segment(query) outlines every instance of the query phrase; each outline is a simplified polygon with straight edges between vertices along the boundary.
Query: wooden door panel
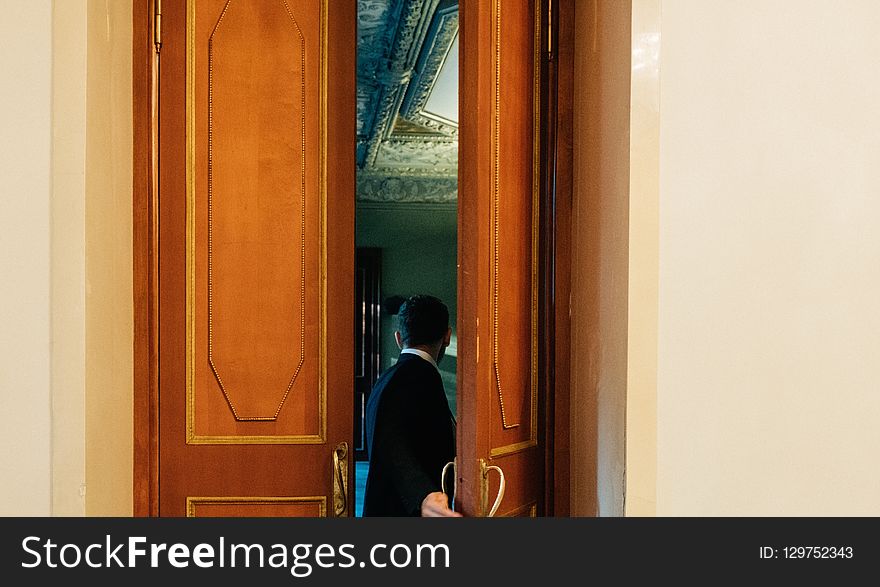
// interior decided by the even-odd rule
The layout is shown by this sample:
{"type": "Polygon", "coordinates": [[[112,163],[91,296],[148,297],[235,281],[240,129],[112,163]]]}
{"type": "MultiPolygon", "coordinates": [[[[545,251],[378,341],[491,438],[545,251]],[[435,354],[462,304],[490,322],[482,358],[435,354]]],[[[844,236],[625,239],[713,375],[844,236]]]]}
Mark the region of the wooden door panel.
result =
{"type": "Polygon", "coordinates": [[[459,462],[462,507],[468,515],[482,515],[497,493],[498,478],[493,472],[484,477],[480,462],[501,467],[507,481],[506,495],[496,515],[534,515],[543,499],[543,458],[538,446],[538,341],[537,337],[540,108],[540,2],[493,2],[461,3],[461,98],[459,222],[460,239],[459,306],[459,462]]]}
{"type": "Polygon", "coordinates": [[[316,497],[282,498],[226,498],[192,497],[187,499],[187,517],[326,517],[326,499],[322,496],[316,497]]]}
{"type": "MultiPolygon", "coordinates": [[[[207,178],[197,172],[198,201],[195,241],[196,251],[207,251],[207,260],[198,258],[194,268],[201,295],[194,307],[195,315],[207,314],[208,320],[197,321],[197,353],[207,349],[210,371],[204,369],[205,362],[196,358],[195,364],[202,367],[196,390],[207,399],[222,396],[227,405],[216,406],[210,415],[200,408],[195,414],[205,421],[194,423],[207,434],[247,434],[245,422],[276,421],[284,414],[276,434],[319,436],[317,351],[306,358],[306,349],[318,350],[317,325],[319,312],[318,282],[305,277],[317,274],[320,244],[316,228],[319,218],[306,207],[307,192],[317,192],[317,167],[306,163],[306,119],[317,120],[317,106],[306,110],[306,44],[298,23],[281,2],[227,3],[212,31],[210,24],[196,29],[207,36],[208,56],[207,93],[199,83],[195,94],[208,97],[195,103],[208,124],[197,127],[196,160],[207,160],[207,178]]],[[[196,50],[206,42],[201,35],[195,39],[196,50]]]]}
{"type": "Polygon", "coordinates": [[[504,3],[495,1],[492,12],[494,55],[492,62],[493,77],[491,154],[493,171],[491,194],[492,231],[490,237],[492,264],[487,276],[491,290],[491,337],[494,384],[497,396],[490,426],[490,457],[501,456],[533,444],[536,438],[537,338],[537,291],[538,133],[537,106],[539,75],[536,52],[534,7],[528,2],[504,3]]]}
{"type": "Polygon", "coordinates": [[[164,3],[160,83],[160,260],[159,264],[160,392],[160,514],[165,515],[326,515],[333,501],[334,451],[339,443],[352,443],[352,361],[354,240],[354,105],[355,3],[323,0],[180,0],[164,3]]]}
{"type": "Polygon", "coordinates": [[[320,42],[321,12],[280,0],[251,2],[220,0],[198,0],[193,34],[188,43],[188,58],[195,74],[188,98],[191,117],[193,174],[187,201],[191,217],[187,236],[194,260],[188,268],[188,282],[194,290],[187,302],[191,334],[188,433],[189,442],[323,442],[327,430],[321,331],[324,308],[319,277],[325,257],[320,231],[320,216],[326,194],[320,183],[321,63],[326,59],[320,42]]]}

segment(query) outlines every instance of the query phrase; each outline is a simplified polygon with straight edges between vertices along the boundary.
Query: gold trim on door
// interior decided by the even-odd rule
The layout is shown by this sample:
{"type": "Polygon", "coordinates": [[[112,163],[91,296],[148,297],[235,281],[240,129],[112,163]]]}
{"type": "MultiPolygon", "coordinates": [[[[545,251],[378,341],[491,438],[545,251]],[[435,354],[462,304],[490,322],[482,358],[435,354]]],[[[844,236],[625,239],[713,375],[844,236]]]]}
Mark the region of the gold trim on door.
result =
{"type": "Polygon", "coordinates": [[[195,407],[195,334],[196,323],[195,308],[195,128],[195,28],[196,0],[187,0],[186,49],[187,60],[186,83],[186,139],[187,147],[186,176],[187,189],[186,216],[186,444],[322,444],[326,442],[327,419],[326,358],[326,217],[327,179],[326,159],[327,123],[327,22],[328,0],[322,0],[320,22],[320,162],[320,280],[320,357],[318,398],[319,410],[319,433],[312,435],[268,435],[264,436],[246,435],[196,435],[194,427],[195,407]]]}
{"type": "Polygon", "coordinates": [[[537,503],[533,501],[509,511],[496,517],[536,517],[537,503]]]}
{"type": "Polygon", "coordinates": [[[197,497],[186,497],[186,517],[195,517],[195,505],[234,505],[238,504],[245,505],[273,504],[282,503],[295,503],[299,504],[308,503],[315,503],[319,505],[320,517],[326,517],[327,510],[326,497],[322,496],[282,497],[197,497]]]}
{"type": "MultiPolygon", "coordinates": [[[[305,361],[306,345],[305,327],[306,258],[305,236],[306,230],[306,205],[307,201],[306,184],[306,86],[305,41],[301,30],[286,1],[282,0],[288,16],[293,24],[300,41],[300,71],[301,105],[300,117],[301,121],[300,138],[301,147],[300,160],[301,203],[300,220],[303,238],[300,244],[300,354],[298,363],[287,385],[279,404],[272,415],[241,415],[227,390],[213,356],[213,304],[212,259],[213,255],[212,236],[213,226],[212,219],[213,183],[212,174],[213,148],[212,137],[214,129],[213,124],[213,68],[210,56],[208,63],[208,186],[207,192],[208,218],[208,339],[208,360],[223,395],[233,414],[235,420],[241,422],[276,421],[289,395],[305,361]]],[[[209,38],[209,48],[220,27],[223,19],[230,5],[228,0],[209,38]]]]}
{"type": "MultiPolygon", "coordinates": [[[[541,65],[540,57],[541,3],[535,0],[534,63],[534,96],[533,129],[534,139],[531,244],[532,257],[531,278],[530,418],[530,434],[528,440],[490,449],[488,458],[496,458],[519,452],[538,445],[537,431],[538,359],[538,262],[540,183],[540,87],[541,65]]],[[[500,168],[498,119],[500,110],[501,0],[493,0],[493,37],[495,61],[494,66],[495,80],[493,113],[495,129],[492,138],[494,175],[493,182],[493,219],[498,206],[500,168]]],[[[497,258],[492,271],[493,295],[493,373],[502,413],[502,426],[504,430],[518,427],[518,423],[508,424],[504,413],[503,392],[498,378],[497,311],[497,258]]],[[[497,255],[497,228],[496,224],[493,243],[497,255]]]]}

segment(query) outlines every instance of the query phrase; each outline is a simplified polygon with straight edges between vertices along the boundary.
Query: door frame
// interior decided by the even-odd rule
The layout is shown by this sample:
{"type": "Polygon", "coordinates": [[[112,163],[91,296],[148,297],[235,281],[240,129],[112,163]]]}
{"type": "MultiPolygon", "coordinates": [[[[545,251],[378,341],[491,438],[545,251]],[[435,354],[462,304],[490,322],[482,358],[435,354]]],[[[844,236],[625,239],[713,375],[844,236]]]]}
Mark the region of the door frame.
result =
{"type": "Polygon", "coordinates": [[[154,34],[154,16],[157,0],[133,0],[132,44],[133,188],[132,212],[133,218],[133,482],[133,516],[159,516],[159,497],[158,352],[158,129],[157,125],[158,85],[158,60],[154,34]]]}
{"type": "Polygon", "coordinates": [[[551,228],[539,232],[539,388],[545,395],[542,423],[544,431],[545,492],[544,511],[553,516],[568,517],[571,509],[569,441],[570,429],[570,366],[571,220],[573,185],[573,142],[574,0],[543,0],[543,17],[551,28],[543,30],[546,52],[542,51],[541,90],[542,119],[549,123],[541,125],[540,198],[539,226],[551,228]]]}
{"type": "MultiPolygon", "coordinates": [[[[569,308],[571,255],[570,250],[572,171],[573,12],[574,0],[542,0],[544,14],[556,12],[550,21],[555,42],[550,51],[552,58],[542,80],[542,102],[551,108],[544,114],[556,119],[556,124],[542,130],[542,171],[555,167],[555,174],[542,174],[541,213],[542,224],[553,227],[552,231],[542,230],[540,237],[539,316],[539,385],[542,399],[540,426],[545,448],[545,515],[568,516],[570,511],[569,418],[570,329],[569,308]]],[[[157,121],[159,56],[155,26],[158,0],[133,0],[132,47],[133,132],[132,205],[133,237],[133,516],[158,516],[159,506],[158,211],[158,130],[157,121]]]]}

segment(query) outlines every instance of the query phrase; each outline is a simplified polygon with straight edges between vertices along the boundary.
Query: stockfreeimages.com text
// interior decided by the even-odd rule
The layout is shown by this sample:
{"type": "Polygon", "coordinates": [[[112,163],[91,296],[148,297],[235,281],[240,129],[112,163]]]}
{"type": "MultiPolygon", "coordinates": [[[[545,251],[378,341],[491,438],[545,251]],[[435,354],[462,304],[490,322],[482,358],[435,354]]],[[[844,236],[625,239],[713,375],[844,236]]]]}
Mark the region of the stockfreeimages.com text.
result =
{"type": "Polygon", "coordinates": [[[121,542],[115,541],[107,534],[104,542],[81,545],[69,543],[61,544],[35,536],[26,537],[22,542],[24,557],[20,566],[27,568],[35,568],[40,566],[73,568],[85,565],[92,568],[136,568],[140,566],[158,567],[168,565],[183,569],[191,564],[203,568],[267,567],[288,569],[293,577],[309,577],[315,568],[385,567],[450,568],[450,550],[446,544],[391,545],[373,544],[365,560],[357,560],[354,544],[343,544],[336,546],[329,544],[262,545],[258,544],[227,543],[225,537],[219,537],[217,544],[201,543],[191,546],[181,543],[149,543],[146,537],[132,536],[121,542]]]}

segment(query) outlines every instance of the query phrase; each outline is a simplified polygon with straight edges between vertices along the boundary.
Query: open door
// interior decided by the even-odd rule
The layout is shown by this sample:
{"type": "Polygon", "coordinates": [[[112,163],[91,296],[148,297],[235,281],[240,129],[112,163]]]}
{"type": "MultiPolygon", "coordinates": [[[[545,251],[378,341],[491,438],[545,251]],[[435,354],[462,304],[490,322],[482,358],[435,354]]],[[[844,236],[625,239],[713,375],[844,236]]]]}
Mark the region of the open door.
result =
{"type": "Polygon", "coordinates": [[[352,516],[353,421],[354,126],[356,3],[320,0],[164,0],[159,85],[159,346],[159,515],[168,516],[352,516]]]}
{"type": "Polygon", "coordinates": [[[539,447],[538,313],[540,142],[540,59],[541,3],[535,0],[516,2],[494,1],[460,3],[461,77],[459,181],[458,452],[458,506],[465,515],[478,516],[488,515],[499,491],[499,468],[506,480],[506,490],[495,516],[534,516],[543,514],[544,476],[543,447],[539,447]]]}

